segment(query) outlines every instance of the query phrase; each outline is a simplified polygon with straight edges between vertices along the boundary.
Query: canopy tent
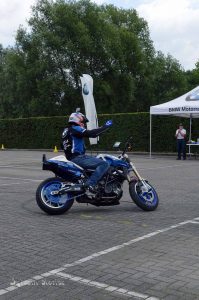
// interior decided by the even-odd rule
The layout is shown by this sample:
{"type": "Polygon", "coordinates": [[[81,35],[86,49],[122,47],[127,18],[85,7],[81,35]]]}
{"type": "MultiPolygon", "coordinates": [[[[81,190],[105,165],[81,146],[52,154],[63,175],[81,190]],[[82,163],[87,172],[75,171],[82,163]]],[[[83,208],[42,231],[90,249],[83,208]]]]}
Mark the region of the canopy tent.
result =
{"type": "Polygon", "coordinates": [[[151,157],[152,137],[152,115],[171,115],[181,117],[190,118],[190,134],[189,138],[191,141],[191,130],[192,118],[199,118],[199,86],[197,86],[197,87],[183,95],[168,102],[159,105],[151,106],[150,109],[150,155],[151,157]]]}

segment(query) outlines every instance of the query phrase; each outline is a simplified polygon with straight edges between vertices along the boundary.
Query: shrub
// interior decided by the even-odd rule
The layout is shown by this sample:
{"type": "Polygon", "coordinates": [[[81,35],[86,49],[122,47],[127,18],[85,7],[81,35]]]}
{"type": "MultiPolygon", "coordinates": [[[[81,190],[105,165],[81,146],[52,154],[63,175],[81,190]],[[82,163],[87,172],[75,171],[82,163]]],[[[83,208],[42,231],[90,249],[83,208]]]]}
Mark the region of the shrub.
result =
{"type": "MultiPolygon", "coordinates": [[[[62,117],[42,117],[14,119],[0,119],[0,125],[1,129],[0,134],[0,143],[5,145],[6,148],[27,149],[53,149],[55,145],[60,149],[60,139],[61,133],[64,127],[67,126],[67,116],[62,117]]],[[[106,120],[112,119],[114,126],[100,137],[99,144],[91,147],[87,141],[87,148],[91,150],[112,150],[112,147],[115,141],[119,141],[124,142],[129,136],[133,136],[133,151],[149,151],[150,124],[149,126],[150,118],[149,113],[142,112],[144,113],[129,113],[107,114],[99,114],[99,126],[103,125],[106,120]]],[[[176,152],[175,132],[179,123],[182,121],[189,134],[189,119],[185,119],[181,118],[164,116],[153,116],[152,121],[152,152],[176,152]]],[[[193,124],[192,139],[199,137],[199,131],[195,130],[199,127],[199,119],[194,119],[193,124]]]]}

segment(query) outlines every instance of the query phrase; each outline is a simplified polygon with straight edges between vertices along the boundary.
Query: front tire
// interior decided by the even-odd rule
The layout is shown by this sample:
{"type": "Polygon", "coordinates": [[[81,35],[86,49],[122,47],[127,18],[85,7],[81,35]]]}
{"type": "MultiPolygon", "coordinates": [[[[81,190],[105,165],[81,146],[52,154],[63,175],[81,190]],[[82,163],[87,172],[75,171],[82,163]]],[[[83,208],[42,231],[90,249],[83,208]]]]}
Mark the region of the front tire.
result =
{"type": "Polygon", "coordinates": [[[148,190],[147,191],[141,186],[143,186],[141,181],[131,181],[129,185],[129,192],[132,199],[135,203],[137,206],[146,211],[154,211],[157,207],[159,203],[159,199],[157,194],[154,188],[146,181],[144,181],[146,186],[148,190]]]}
{"type": "Polygon", "coordinates": [[[62,195],[54,193],[53,195],[53,192],[58,191],[61,187],[62,183],[66,181],[58,177],[52,177],[54,178],[49,178],[42,182],[38,187],[36,193],[36,201],[38,205],[42,210],[48,214],[53,215],[57,215],[62,214],[69,210],[72,207],[74,200],[71,193],[67,193],[62,195]]]}

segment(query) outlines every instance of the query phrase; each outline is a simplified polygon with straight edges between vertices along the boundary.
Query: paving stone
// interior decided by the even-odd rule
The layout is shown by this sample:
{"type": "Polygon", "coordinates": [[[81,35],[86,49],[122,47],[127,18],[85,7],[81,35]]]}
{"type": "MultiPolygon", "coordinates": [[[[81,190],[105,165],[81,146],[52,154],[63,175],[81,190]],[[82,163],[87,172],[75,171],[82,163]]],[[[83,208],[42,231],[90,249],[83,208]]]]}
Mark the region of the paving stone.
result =
{"type": "MultiPolygon", "coordinates": [[[[70,264],[84,258],[159,230],[181,222],[199,217],[197,208],[198,202],[198,172],[199,160],[176,163],[175,158],[157,158],[152,160],[144,156],[132,156],[135,163],[143,177],[147,178],[157,189],[160,199],[160,204],[156,211],[147,213],[138,208],[133,202],[121,202],[121,206],[99,208],[75,204],[68,213],[58,216],[48,216],[39,209],[35,200],[35,192],[39,182],[53,175],[41,170],[41,161],[42,153],[34,151],[1,151],[0,168],[1,200],[4,204],[1,212],[0,225],[1,246],[0,251],[0,290],[10,287],[13,282],[22,282],[50,271],[68,265],[63,272],[74,276],[84,278],[85,282],[68,280],[49,275],[45,279],[49,284],[42,285],[42,280],[37,280],[38,285],[28,285],[1,295],[1,300],[41,300],[45,299],[74,300],[119,300],[128,299],[122,291],[127,290],[166,300],[199,300],[199,253],[198,224],[188,224],[162,232],[139,241],[95,257],[80,264],[70,266],[70,264]],[[121,294],[111,292],[99,287],[103,283],[121,290],[121,294]],[[55,282],[59,279],[65,284],[58,286],[50,286],[50,280],[55,282]],[[96,286],[89,286],[85,280],[92,280],[96,282],[96,286]],[[182,174],[186,174],[186,179],[189,184],[185,184],[182,174]]],[[[128,186],[125,185],[123,199],[129,201],[128,186]]],[[[54,156],[53,152],[48,154],[49,158],[54,156]]]]}

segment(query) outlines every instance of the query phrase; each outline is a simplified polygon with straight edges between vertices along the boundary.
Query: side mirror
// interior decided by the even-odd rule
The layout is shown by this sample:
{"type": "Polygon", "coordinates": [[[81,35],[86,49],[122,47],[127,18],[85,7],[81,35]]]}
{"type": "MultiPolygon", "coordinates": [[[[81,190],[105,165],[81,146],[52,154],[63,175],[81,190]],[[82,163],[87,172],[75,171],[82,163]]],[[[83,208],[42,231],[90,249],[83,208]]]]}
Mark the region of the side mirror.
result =
{"type": "Polygon", "coordinates": [[[115,142],[113,146],[114,149],[119,149],[121,142],[115,142]]]}

